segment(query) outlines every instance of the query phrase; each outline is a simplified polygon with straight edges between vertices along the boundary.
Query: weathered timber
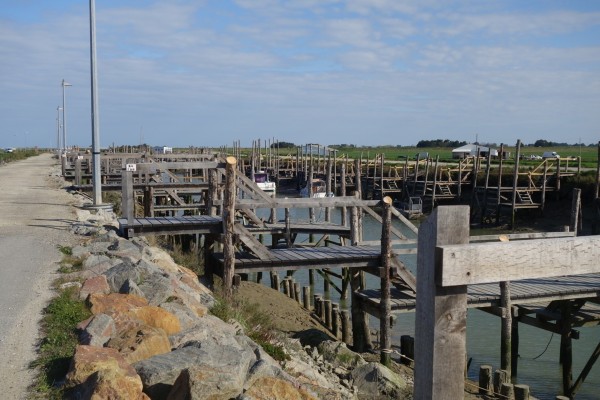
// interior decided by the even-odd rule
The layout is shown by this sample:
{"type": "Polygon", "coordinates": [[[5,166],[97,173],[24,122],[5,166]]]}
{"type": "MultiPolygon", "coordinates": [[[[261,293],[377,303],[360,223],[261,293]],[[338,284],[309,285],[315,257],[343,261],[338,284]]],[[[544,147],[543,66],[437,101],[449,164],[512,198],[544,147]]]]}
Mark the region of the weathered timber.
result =
{"type": "Polygon", "coordinates": [[[462,245],[440,245],[436,250],[445,268],[438,278],[438,284],[448,286],[516,280],[546,277],[554,277],[566,275],[577,275],[598,272],[600,255],[600,236],[595,236],[569,238],[491,243],[479,243],[466,246],[462,245]]]}

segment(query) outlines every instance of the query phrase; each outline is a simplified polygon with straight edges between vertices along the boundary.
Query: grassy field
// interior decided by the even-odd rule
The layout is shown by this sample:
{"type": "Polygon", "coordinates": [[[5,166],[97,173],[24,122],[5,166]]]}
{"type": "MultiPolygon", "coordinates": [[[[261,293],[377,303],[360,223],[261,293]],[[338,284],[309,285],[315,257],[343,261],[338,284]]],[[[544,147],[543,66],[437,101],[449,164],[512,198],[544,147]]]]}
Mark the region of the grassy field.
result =
{"type": "Polygon", "coordinates": [[[15,161],[23,159],[39,154],[41,150],[29,149],[17,149],[12,152],[7,152],[0,149],[0,164],[8,162],[15,161]]]}
{"type": "MultiPolygon", "coordinates": [[[[383,153],[386,160],[390,161],[397,160],[402,160],[406,157],[412,159],[416,158],[417,153],[427,152],[433,158],[439,156],[441,161],[452,161],[452,148],[439,147],[429,148],[405,147],[357,147],[355,148],[339,148],[338,156],[347,154],[349,158],[354,158],[361,157],[364,159],[372,159],[377,154],[383,153]]],[[[562,158],[569,157],[576,157],[581,155],[582,163],[582,167],[595,168],[598,158],[598,151],[597,147],[592,147],[582,146],[581,148],[573,146],[566,146],[564,147],[521,147],[521,154],[526,158],[531,155],[536,155],[540,156],[546,151],[556,151],[562,158]]],[[[513,158],[515,154],[515,146],[507,146],[504,150],[510,152],[513,158]]],[[[536,161],[527,161],[523,160],[524,164],[531,163],[536,163],[536,161]]]]}

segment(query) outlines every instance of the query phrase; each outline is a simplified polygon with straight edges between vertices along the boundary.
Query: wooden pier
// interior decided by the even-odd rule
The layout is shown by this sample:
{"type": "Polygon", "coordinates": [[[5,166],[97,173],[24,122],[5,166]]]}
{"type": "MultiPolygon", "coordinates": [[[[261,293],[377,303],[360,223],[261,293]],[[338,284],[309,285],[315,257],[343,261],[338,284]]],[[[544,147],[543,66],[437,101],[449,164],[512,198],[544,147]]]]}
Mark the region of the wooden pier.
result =
{"type": "MultiPolygon", "coordinates": [[[[381,337],[380,348],[383,362],[389,357],[389,316],[394,313],[415,311],[422,288],[414,275],[405,268],[401,261],[402,254],[415,254],[428,260],[436,258],[436,247],[457,241],[466,245],[471,241],[493,240],[454,233],[450,242],[435,241],[431,235],[423,237],[415,227],[391,206],[391,198],[385,197],[381,200],[363,200],[359,189],[355,195],[316,199],[274,198],[264,193],[239,169],[236,158],[205,157],[200,160],[139,162],[133,167],[122,165],[119,177],[123,201],[123,218],[119,219],[120,230],[123,236],[192,234],[205,236],[206,271],[223,277],[227,293],[235,276],[258,272],[319,270],[330,284],[336,279],[342,280],[340,287],[351,286],[353,346],[359,351],[372,348],[367,315],[375,316],[381,320],[381,337]],[[382,239],[369,242],[363,240],[362,224],[366,214],[382,224],[382,239]],[[309,209],[310,222],[291,221],[288,211],[295,208],[309,209]],[[419,234],[418,242],[392,227],[390,217],[397,216],[410,233],[419,234]],[[366,288],[364,273],[377,275],[382,283],[380,288],[366,288]],[[336,223],[331,222],[331,209],[340,209],[343,221],[336,223]],[[314,209],[324,209],[325,220],[316,223],[314,209]],[[297,244],[296,239],[302,233],[310,236],[309,244],[297,244]],[[269,210],[269,217],[260,217],[259,209],[269,210]],[[342,274],[331,273],[333,268],[342,268],[342,274]],[[397,244],[403,244],[402,248],[392,248],[397,244]],[[436,245],[430,250],[432,239],[436,245]]],[[[478,308],[501,317],[504,323],[514,326],[524,323],[562,335],[566,353],[573,328],[599,324],[600,270],[577,276],[551,277],[541,276],[499,284],[478,281],[464,286],[464,308],[478,308]]],[[[523,238],[536,239],[531,246],[540,246],[540,237],[550,240],[575,240],[573,232],[535,235],[510,235],[494,239],[508,240],[510,245],[523,238]]],[[[360,162],[354,161],[339,169],[345,183],[347,166],[356,172],[353,181],[357,189],[364,188],[360,162]]],[[[378,158],[371,166],[378,165],[379,175],[372,171],[366,174],[381,187],[383,158],[378,158]]],[[[434,181],[429,188],[443,187],[437,162],[434,167],[434,181]]],[[[503,352],[503,368],[516,370],[509,352],[503,352]]],[[[574,393],[580,385],[565,378],[565,392],[574,393]]],[[[460,167],[460,183],[468,173],[460,167]]],[[[428,284],[439,284],[436,278],[428,284]]],[[[404,183],[407,176],[403,168],[404,183]]],[[[445,228],[453,232],[452,225],[445,228]]]]}

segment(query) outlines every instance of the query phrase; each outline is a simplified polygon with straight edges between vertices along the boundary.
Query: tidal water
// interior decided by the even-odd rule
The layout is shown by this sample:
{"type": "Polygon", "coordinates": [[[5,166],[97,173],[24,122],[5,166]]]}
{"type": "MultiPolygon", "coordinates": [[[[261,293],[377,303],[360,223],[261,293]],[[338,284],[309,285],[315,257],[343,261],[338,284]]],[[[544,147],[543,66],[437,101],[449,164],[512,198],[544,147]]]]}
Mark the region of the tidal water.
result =
{"type": "MultiPolygon", "coordinates": [[[[560,336],[520,323],[519,328],[520,343],[518,373],[518,383],[530,385],[531,394],[537,398],[553,400],[557,394],[561,394],[562,378],[559,357],[560,336]]],[[[477,383],[480,365],[491,365],[494,370],[500,368],[500,318],[472,308],[467,315],[467,356],[470,361],[468,377],[477,383]]],[[[600,341],[600,327],[578,328],[581,339],[573,341],[573,380],[577,378],[591,354],[600,341]]],[[[598,361],[577,394],[576,399],[588,400],[600,399],[600,361],[598,361]]],[[[400,336],[405,335],[414,336],[415,312],[399,314],[393,326],[392,341],[394,347],[399,347],[400,336]]],[[[315,273],[315,284],[310,292],[323,295],[340,304],[343,309],[349,307],[349,301],[340,300],[337,292],[332,288],[329,293],[323,293],[323,279],[315,273]]],[[[365,214],[364,225],[364,240],[372,240],[381,238],[381,225],[365,214]]],[[[290,213],[292,222],[308,222],[308,209],[291,209],[290,213]]],[[[416,255],[405,255],[399,257],[411,271],[416,274],[416,255]]],[[[308,271],[297,271],[294,275],[294,280],[303,286],[308,286],[308,271]]],[[[393,225],[411,239],[416,236],[395,218],[393,225]]],[[[379,288],[379,279],[367,274],[367,288],[379,288]]],[[[323,221],[325,210],[316,208],[316,221],[323,221]]],[[[371,329],[379,330],[379,320],[370,316],[371,329]]],[[[341,215],[337,209],[332,215],[332,221],[340,223],[341,215]]],[[[299,236],[295,243],[308,242],[308,236],[299,236]]],[[[267,217],[267,210],[259,210],[259,215],[267,217]]],[[[283,210],[278,210],[278,218],[282,219],[284,214],[283,210]]],[[[263,281],[268,285],[268,278],[263,281]]]]}

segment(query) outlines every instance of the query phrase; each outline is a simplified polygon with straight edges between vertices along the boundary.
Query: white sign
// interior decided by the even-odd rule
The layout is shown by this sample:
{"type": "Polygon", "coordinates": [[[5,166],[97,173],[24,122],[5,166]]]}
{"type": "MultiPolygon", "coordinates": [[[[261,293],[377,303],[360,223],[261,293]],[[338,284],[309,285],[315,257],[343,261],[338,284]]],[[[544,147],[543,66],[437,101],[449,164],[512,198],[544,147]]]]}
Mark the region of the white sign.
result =
{"type": "Polygon", "coordinates": [[[136,170],[136,164],[126,164],[126,171],[131,171],[135,172],[136,170]]]}

